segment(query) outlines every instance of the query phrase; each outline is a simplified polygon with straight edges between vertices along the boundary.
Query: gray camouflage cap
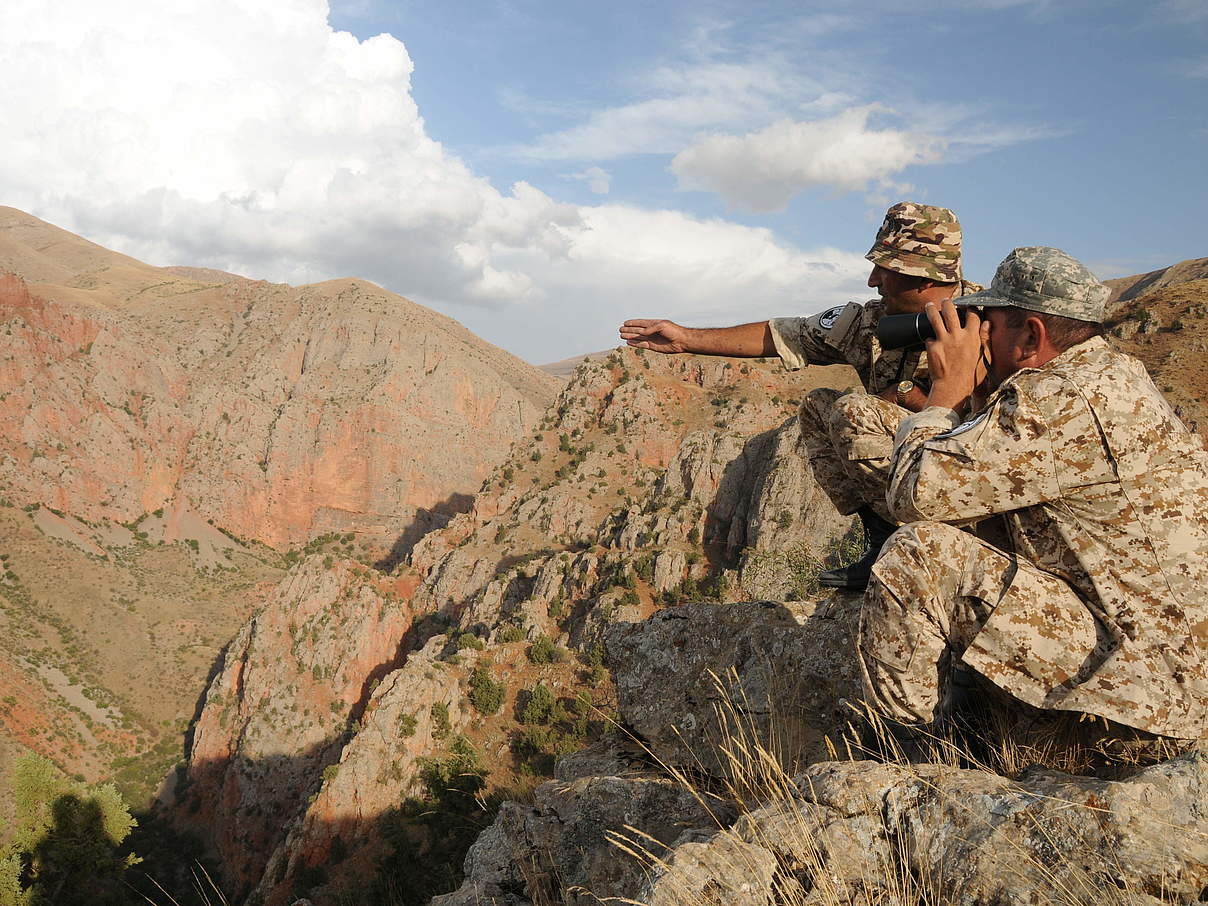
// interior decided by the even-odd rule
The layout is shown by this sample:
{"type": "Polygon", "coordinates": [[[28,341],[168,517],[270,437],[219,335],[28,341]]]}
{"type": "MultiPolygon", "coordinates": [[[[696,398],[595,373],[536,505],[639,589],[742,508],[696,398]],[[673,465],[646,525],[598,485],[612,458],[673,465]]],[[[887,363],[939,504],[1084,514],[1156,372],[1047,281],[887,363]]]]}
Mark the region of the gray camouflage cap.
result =
{"type": "Polygon", "coordinates": [[[1056,315],[1076,320],[1101,323],[1107,301],[1112,293],[1084,265],[1061,250],[1045,247],[1022,247],[1014,249],[1000,264],[989,289],[959,298],[958,304],[965,306],[996,307],[1012,306],[1031,311],[1056,315]]]}
{"type": "Polygon", "coordinates": [[[917,276],[943,282],[958,282],[961,278],[961,227],[955,214],[950,209],[911,202],[899,202],[888,209],[873,246],[865,257],[875,264],[899,273],[917,276]]]}

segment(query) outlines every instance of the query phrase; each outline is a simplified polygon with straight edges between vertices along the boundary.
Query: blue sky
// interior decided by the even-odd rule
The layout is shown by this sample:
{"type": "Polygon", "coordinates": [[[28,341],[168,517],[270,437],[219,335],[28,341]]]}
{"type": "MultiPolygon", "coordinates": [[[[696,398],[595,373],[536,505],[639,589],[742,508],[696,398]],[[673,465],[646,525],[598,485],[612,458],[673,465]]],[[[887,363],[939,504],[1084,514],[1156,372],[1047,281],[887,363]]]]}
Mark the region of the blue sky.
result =
{"type": "Polygon", "coordinates": [[[838,301],[866,298],[864,255],[887,204],[908,198],[952,207],[964,223],[967,275],[985,282],[1015,245],[1055,244],[1087,262],[1102,277],[1141,272],[1208,253],[1201,212],[1208,203],[1208,0],[1138,2],[934,2],[921,9],[886,2],[428,3],[369,0],[232,0],[91,4],[78,0],[17,0],[0,13],[0,54],[28,80],[0,82],[10,146],[0,159],[0,200],[158,264],[203,264],[294,283],[337,276],[363,276],[458,319],[482,336],[536,363],[613,345],[619,319],[661,315],[696,325],[817,311],[838,301]]]}

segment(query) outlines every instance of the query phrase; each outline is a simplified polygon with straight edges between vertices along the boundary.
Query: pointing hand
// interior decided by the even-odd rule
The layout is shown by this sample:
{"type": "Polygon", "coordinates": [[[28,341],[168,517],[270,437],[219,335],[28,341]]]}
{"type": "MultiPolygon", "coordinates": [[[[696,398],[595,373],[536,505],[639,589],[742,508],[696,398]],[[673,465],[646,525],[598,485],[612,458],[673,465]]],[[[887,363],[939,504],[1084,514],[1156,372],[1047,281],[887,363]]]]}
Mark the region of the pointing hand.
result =
{"type": "Polygon", "coordinates": [[[670,320],[656,319],[632,319],[626,321],[619,329],[620,337],[630,346],[668,354],[686,352],[686,329],[670,320]]]}

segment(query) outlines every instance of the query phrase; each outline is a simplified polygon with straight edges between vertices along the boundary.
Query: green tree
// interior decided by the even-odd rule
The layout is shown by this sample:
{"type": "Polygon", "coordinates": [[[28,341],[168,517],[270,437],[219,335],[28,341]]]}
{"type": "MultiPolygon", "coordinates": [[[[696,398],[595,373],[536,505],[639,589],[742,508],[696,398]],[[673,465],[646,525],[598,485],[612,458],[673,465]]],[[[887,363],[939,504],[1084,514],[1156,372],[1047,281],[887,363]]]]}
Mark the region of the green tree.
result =
{"type": "Polygon", "coordinates": [[[493,681],[487,664],[479,664],[473,672],[470,681],[470,693],[469,698],[474,708],[481,713],[487,715],[496,713],[502,705],[505,697],[506,690],[503,684],[493,681]]]}
{"type": "Polygon", "coordinates": [[[473,746],[460,734],[451,739],[448,753],[440,758],[421,758],[419,774],[423,789],[420,795],[408,797],[398,809],[390,811],[380,818],[380,832],[388,850],[377,862],[378,873],[368,902],[393,906],[423,906],[436,894],[454,890],[461,881],[464,858],[470,846],[494,819],[499,803],[498,797],[485,795],[487,772],[473,746]]]}
{"type": "Polygon", "coordinates": [[[12,777],[15,811],[14,834],[0,856],[0,906],[68,906],[117,903],[122,896],[120,881],[125,870],[138,861],[133,855],[121,856],[118,849],[135,825],[128,808],[112,783],[90,788],[64,777],[54,764],[44,757],[30,752],[17,760],[12,777]]]}
{"type": "Polygon", "coordinates": [[[556,701],[554,694],[544,683],[538,683],[531,691],[522,710],[521,719],[522,723],[531,725],[549,723],[556,701]]]}

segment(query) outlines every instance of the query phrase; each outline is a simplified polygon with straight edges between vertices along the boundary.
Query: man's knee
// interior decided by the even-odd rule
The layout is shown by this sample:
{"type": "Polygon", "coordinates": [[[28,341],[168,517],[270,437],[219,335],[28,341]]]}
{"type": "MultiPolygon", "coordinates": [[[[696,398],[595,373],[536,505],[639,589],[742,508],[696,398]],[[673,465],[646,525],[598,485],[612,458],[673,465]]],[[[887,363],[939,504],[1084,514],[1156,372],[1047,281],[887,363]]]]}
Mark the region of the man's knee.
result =
{"type": "Polygon", "coordinates": [[[799,421],[803,435],[807,432],[820,435],[826,435],[826,428],[832,408],[841,395],[840,391],[830,388],[818,388],[807,393],[803,399],[798,413],[799,421]]]}
{"type": "Polygon", "coordinates": [[[957,549],[964,549],[972,538],[968,533],[948,523],[924,520],[908,523],[901,526],[890,536],[883,549],[883,557],[896,550],[898,556],[908,552],[913,556],[934,554],[943,555],[957,549]]]}
{"type": "Polygon", "coordinates": [[[934,584],[934,572],[963,568],[964,553],[972,538],[966,532],[942,522],[920,521],[901,526],[891,535],[882,548],[881,553],[873,567],[873,582],[894,590],[899,596],[907,589],[918,589],[922,586],[934,584]]]}
{"type": "Polygon", "coordinates": [[[853,392],[836,399],[827,414],[825,425],[828,436],[844,457],[853,460],[888,460],[892,455],[894,436],[906,411],[893,404],[867,393],[853,392]]]}

